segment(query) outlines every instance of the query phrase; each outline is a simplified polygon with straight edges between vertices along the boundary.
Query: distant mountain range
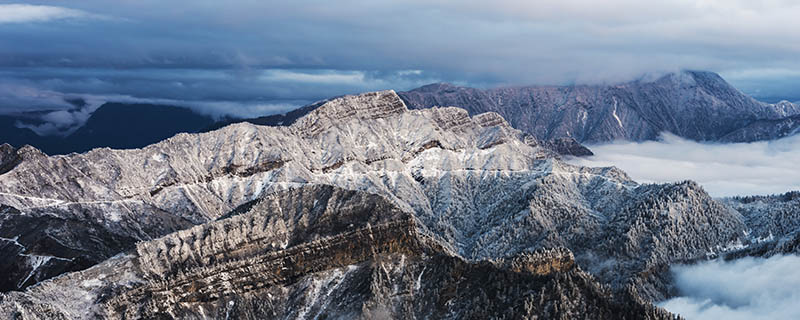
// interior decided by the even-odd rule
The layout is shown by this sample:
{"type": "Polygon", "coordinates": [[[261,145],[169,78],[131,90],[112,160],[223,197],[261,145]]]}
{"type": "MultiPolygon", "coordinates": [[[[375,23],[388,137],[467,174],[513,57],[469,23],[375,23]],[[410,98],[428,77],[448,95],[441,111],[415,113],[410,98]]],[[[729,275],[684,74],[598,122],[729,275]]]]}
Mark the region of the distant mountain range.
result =
{"type": "MultiPolygon", "coordinates": [[[[398,94],[410,108],[428,108],[434,106],[455,106],[466,109],[472,115],[491,111],[500,114],[514,127],[532,135],[561,154],[581,156],[592,153],[580,143],[601,143],[621,139],[634,141],[655,140],[661,132],[670,132],[681,137],[698,141],[733,142],[746,142],[775,139],[795,134],[800,130],[800,104],[783,101],[773,104],[760,102],[740,92],[713,72],[685,71],[666,75],[654,80],[640,80],[614,85],[535,86],[482,89],[456,86],[444,83],[432,84],[398,94]]],[[[283,114],[246,119],[215,119],[210,116],[198,114],[185,107],[145,104],[107,103],[98,108],[81,128],[67,136],[40,136],[30,129],[16,126],[19,121],[31,121],[33,116],[0,116],[0,142],[18,147],[29,144],[48,154],[62,154],[87,151],[97,147],[138,148],[166,139],[178,133],[208,132],[236,122],[247,122],[260,125],[288,125],[328,101],[323,100],[283,114]]]]}
{"type": "Polygon", "coordinates": [[[433,106],[459,106],[474,114],[491,111],[499,113],[515,127],[544,140],[562,137],[571,137],[582,143],[599,143],[617,140],[641,141],[658,139],[660,132],[670,132],[681,137],[697,141],[744,142],[775,139],[796,133],[800,127],[800,105],[785,101],[774,104],[760,102],[742,93],[713,72],[686,71],[666,75],[654,80],[640,80],[614,85],[537,86],[482,89],[455,86],[441,83],[429,85],[399,94],[410,108],[425,108],[433,106]]]}
{"type": "Polygon", "coordinates": [[[48,154],[65,154],[73,152],[83,152],[100,147],[123,149],[143,147],[182,132],[198,132],[209,128],[219,122],[210,116],[198,114],[187,108],[165,105],[116,103],[111,102],[102,105],[89,117],[86,123],[77,130],[66,136],[40,136],[31,129],[17,126],[20,121],[28,122],[32,120],[30,115],[0,115],[0,143],[8,143],[15,146],[31,145],[48,154]]]}

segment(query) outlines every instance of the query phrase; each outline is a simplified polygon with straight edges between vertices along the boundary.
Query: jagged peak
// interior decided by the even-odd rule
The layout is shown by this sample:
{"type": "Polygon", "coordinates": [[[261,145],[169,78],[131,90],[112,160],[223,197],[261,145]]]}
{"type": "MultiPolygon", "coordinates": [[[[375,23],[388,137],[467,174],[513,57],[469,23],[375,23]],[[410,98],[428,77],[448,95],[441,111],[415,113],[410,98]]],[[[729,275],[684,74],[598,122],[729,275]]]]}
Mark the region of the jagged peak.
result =
{"type": "Polygon", "coordinates": [[[27,144],[23,146],[16,150],[17,154],[25,158],[35,156],[47,156],[46,154],[37,148],[33,146],[27,144]]]}
{"type": "Polygon", "coordinates": [[[336,122],[348,119],[360,119],[364,120],[373,119],[384,118],[391,115],[403,113],[408,111],[408,109],[400,97],[393,90],[372,92],[356,95],[348,95],[328,101],[295,122],[289,127],[298,132],[304,132],[309,135],[315,135],[336,122]]]}

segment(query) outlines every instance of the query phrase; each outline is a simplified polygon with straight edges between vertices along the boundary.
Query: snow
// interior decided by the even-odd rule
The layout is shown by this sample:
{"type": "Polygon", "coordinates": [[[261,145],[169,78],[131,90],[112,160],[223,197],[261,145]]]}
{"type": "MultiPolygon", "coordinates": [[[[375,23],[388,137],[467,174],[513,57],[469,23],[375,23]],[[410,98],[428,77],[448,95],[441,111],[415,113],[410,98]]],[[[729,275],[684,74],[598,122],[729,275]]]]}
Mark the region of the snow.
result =
{"type": "Polygon", "coordinates": [[[49,256],[44,256],[28,255],[28,262],[31,270],[25,278],[17,284],[17,287],[21,287],[35,274],[37,270],[48,262],[52,258],[49,256]]]}
{"type": "Polygon", "coordinates": [[[614,117],[618,124],[620,128],[624,128],[620,118],[618,117],[617,112],[618,102],[616,98],[616,97],[613,98],[614,104],[612,114],[613,118],[614,117]]]}
{"type": "Polygon", "coordinates": [[[87,288],[98,287],[102,285],[103,283],[100,279],[94,278],[92,279],[90,279],[82,281],[81,284],[82,287],[87,288]]]}

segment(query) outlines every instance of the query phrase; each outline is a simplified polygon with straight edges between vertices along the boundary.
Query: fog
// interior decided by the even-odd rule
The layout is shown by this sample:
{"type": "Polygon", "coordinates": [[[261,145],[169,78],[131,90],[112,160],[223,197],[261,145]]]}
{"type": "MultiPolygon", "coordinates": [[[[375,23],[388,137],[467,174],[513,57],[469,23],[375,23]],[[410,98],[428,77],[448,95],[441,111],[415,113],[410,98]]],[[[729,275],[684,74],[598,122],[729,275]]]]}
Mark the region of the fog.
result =
{"type": "Polygon", "coordinates": [[[677,287],[681,293],[681,297],[674,298],[657,304],[672,312],[677,313],[690,320],[697,319],[724,319],[728,320],[749,319],[797,319],[800,313],[800,274],[796,271],[800,263],[800,257],[791,255],[787,256],[776,256],[766,259],[749,257],[729,262],[724,262],[717,260],[694,265],[673,267],[677,287]]]}
{"type": "Polygon", "coordinates": [[[641,182],[672,182],[690,179],[698,182],[713,196],[777,194],[792,190],[800,190],[800,171],[797,166],[800,161],[800,135],[767,142],[718,144],[698,143],[665,133],[659,141],[640,142],[622,142],[589,146],[596,156],[580,159],[571,159],[573,163],[589,166],[615,166],[624,170],[635,180],[641,182]]]}

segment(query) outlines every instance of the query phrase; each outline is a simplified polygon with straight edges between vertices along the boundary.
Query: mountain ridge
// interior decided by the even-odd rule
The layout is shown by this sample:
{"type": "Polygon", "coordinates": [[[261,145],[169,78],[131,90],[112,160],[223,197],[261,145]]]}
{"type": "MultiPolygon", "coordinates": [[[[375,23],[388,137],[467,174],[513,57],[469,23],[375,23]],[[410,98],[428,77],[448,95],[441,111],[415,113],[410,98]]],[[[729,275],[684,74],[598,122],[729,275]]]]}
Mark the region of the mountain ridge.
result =
{"type": "MultiPolygon", "coordinates": [[[[497,112],[510,120],[513,126],[544,140],[562,137],[571,137],[582,143],[602,143],[620,139],[634,141],[655,140],[664,130],[694,141],[728,141],[725,136],[737,130],[746,130],[747,126],[757,121],[776,121],[800,114],[800,105],[788,103],[766,104],[745,95],[726,82],[716,72],[684,71],[680,73],[667,74],[651,81],[638,80],[614,85],[530,86],[483,89],[478,89],[439,83],[398,93],[411,108],[422,108],[438,105],[458,105],[468,110],[471,114],[489,111],[497,112]]],[[[774,139],[782,136],[777,133],[764,132],[762,125],[737,135],[742,139],[774,139]]],[[[792,131],[795,124],[791,121],[792,131]]]]}
{"type": "MultiPolygon", "coordinates": [[[[537,139],[514,128],[498,112],[473,115],[455,106],[410,110],[396,92],[389,90],[333,99],[287,126],[269,127],[239,122],[208,133],[183,133],[140,149],[117,150],[102,148],[79,154],[48,156],[30,146],[17,149],[3,146],[0,161],[16,164],[0,176],[0,249],[5,285],[0,312],[61,312],[46,300],[85,280],[91,298],[105,291],[117,298],[84,304],[70,295],[53,300],[80,306],[75,310],[106,310],[113,318],[142,311],[142,317],[174,311],[193,316],[208,307],[223,313],[232,310],[227,303],[254,305],[265,297],[246,293],[233,300],[221,297],[226,282],[216,282],[213,270],[239,264],[264,269],[263,275],[293,275],[279,285],[268,285],[279,306],[301,305],[349,314],[366,306],[385,306],[397,314],[430,314],[434,311],[415,311],[391,288],[415,288],[420,272],[441,264],[451,267],[434,278],[453,286],[425,285],[420,302],[441,296],[461,283],[477,289],[480,282],[460,282],[458,275],[486,273],[519,280],[519,288],[503,294],[513,300],[483,299],[480,305],[505,310],[506,302],[531,306],[517,314],[566,316],[615,305],[618,300],[644,310],[640,317],[663,318],[664,314],[650,304],[675,294],[669,278],[669,265],[756,248],[769,233],[772,244],[792,237],[799,228],[791,216],[784,216],[781,230],[756,218],[760,211],[739,209],[711,198],[699,185],[691,181],[663,184],[638,184],[616,167],[590,168],[567,164],[537,139]],[[365,255],[320,269],[308,269],[302,258],[284,250],[296,247],[302,252],[329,252],[318,259],[348,259],[341,247],[354,246],[365,255]],[[341,283],[355,294],[340,296],[356,304],[338,305],[312,294],[329,287],[320,283],[341,283]],[[546,268],[573,260],[578,269],[550,268],[557,272],[534,279],[508,273],[509,264],[516,272],[546,268]],[[403,239],[430,239],[437,249],[433,261],[406,246],[403,239]],[[554,250],[556,259],[544,264],[523,257],[538,250],[554,250]],[[262,265],[264,248],[296,258],[262,265]],[[192,305],[183,309],[146,298],[151,293],[192,305]],[[549,313],[546,302],[551,296],[567,313],[549,313]],[[165,289],[154,274],[163,274],[177,285],[165,289]],[[539,300],[524,293],[531,290],[548,299],[539,300]],[[358,281],[343,281],[358,273],[358,281]],[[125,309],[126,302],[142,308],[125,309]],[[597,292],[588,297],[574,292],[597,292]],[[304,301],[291,299],[293,291],[304,301]],[[562,285],[578,291],[561,291],[562,285]]],[[[224,273],[233,284],[273,283],[246,273],[224,273]]],[[[454,296],[455,305],[477,312],[467,301],[474,297],[454,296]]],[[[246,307],[245,314],[264,317],[272,311],[246,307]]],[[[455,311],[443,303],[430,310],[455,311]]]]}
{"type": "MultiPolygon", "coordinates": [[[[519,86],[490,89],[477,89],[437,83],[398,93],[411,108],[454,105],[465,108],[473,115],[487,111],[497,112],[510,120],[511,125],[535,136],[552,149],[564,155],[587,156],[593,153],[580,143],[598,143],[621,139],[638,141],[657,139],[660,132],[667,131],[688,139],[724,142],[747,142],[776,139],[797,133],[800,129],[800,104],[783,101],[773,104],[761,103],[741,93],[713,72],[687,71],[680,73],[610,85],[534,86],[519,86]],[[674,94],[693,82],[701,84],[705,91],[695,94],[697,101],[693,102],[674,94]],[[697,103],[698,110],[710,109],[681,119],[674,116],[686,112],[672,110],[686,103],[697,103]],[[727,111],[712,111],[714,105],[727,105],[738,107],[727,111]],[[742,106],[767,110],[751,115],[742,106]],[[541,105],[553,105],[559,110],[542,109],[541,105]],[[527,98],[514,91],[531,91],[527,98]],[[723,117],[727,113],[739,114],[739,117],[723,117]],[[672,84],[657,86],[658,81],[672,84]],[[538,111],[527,109],[539,105],[538,111]],[[508,106],[509,100],[519,107],[508,106]],[[620,110],[615,110],[614,101],[620,110]]],[[[49,154],[66,154],[72,152],[84,152],[96,147],[137,148],[160,141],[180,132],[206,132],[239,122],[273,126],[288,125],[335,97],[310,104],[285,113],[254,118],[216,120],[209,116],[197,114],[185,107],[141,104],[107,103],[100,107],[98,115],[91,114],[86,125],[67,137],[40,136],[28,128],[16,128],[20,119],[10,116],[0,116],[0,123],[7,123],[0,132],[0,143],[9,143],[17,147],[27,144],[33,145],[49,154]],[[112,117],[104,123],[96,118],[104,113],[112,117]],[[135,106],[141,106],[146,110],[130,113],[135,106]],[[100,122],[94,129],[87,124],[100,122]],[[146,119],[141,121],[131,121],[138,118],[146,119]]]]}

